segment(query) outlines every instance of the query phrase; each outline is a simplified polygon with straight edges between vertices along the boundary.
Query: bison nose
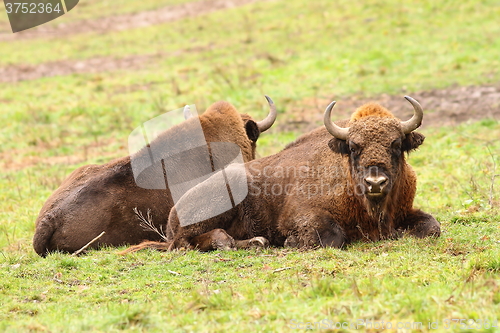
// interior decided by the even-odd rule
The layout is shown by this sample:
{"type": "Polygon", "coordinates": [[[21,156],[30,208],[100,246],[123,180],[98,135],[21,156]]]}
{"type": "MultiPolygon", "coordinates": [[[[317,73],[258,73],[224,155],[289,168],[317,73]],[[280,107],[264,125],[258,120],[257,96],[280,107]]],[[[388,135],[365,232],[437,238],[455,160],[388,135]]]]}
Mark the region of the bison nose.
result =
{"type": "Polygon", "coordinates": [[[368,188],[368,192],[371,193],[382,193],[382,189],[384,188],[387,183],[388,179],[384,176],[379,175],[377,176],[369,176],[365,178],[365,181],[368,188]]]}

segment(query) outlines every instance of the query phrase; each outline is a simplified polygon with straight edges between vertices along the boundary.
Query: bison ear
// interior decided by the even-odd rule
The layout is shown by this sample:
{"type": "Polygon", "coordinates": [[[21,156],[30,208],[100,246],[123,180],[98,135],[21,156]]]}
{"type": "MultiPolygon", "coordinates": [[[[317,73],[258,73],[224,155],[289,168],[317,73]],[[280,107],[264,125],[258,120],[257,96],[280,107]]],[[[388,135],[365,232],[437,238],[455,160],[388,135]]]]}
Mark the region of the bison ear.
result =
{"type": "Polygon", "coordinates": [[[425,137],[423,134],[416,132],[412,132],[408,134],[407,134],[405,139],[403,140],[402,145],[402,151],[404,151],[409,152],[418,148],[424,141],[425,137]]]}
{"type": "Polygon", "coordinates": [[[333,152],[341,154],[349,154],[349,148],[346,142],[346,141],[335,138],[332,138],[328,143],[328,145],[333,152]]]}
{"type": "Polygon", "coordinates": [[[260,131],[255,121],[251,120],[247,120],[246,122],[245,120],[245,127],[246,133],[248,137],[251,141],[256,142],[259,137],[260,133],[260,131]]]}

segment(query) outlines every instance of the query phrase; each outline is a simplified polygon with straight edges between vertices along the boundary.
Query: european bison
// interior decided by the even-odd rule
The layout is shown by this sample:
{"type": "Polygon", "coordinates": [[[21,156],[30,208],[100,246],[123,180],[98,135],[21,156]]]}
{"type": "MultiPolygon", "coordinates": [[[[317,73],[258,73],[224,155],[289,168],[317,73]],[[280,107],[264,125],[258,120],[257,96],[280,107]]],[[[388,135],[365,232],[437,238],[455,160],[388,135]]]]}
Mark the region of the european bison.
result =
{"type": "Polygon", "coordinates": [[[182,197],[171,211],[167,228],[168,241],[164,243],[146,242],[131,248],[125,252],[146,248],[169,249],[182,247],[195,248],[203,251],[235,247],[246,247],[251,243],[264,245],[268,239],[271,245],[299,247],[325,246],[340,247],[354,241],[373,241],[400,236],[405,232],[417,237],[440,236],[440,225],[434,217],[413,207],[416,185],[416,176],[410,165],[406,163],[405,154],[419,147],[424,142],[424,135],[413,131],[421,125],[423,111],[419,103],[410,97],[404,97],[413,105],[414,115],[409,121],[401,122],[386,109],[376,103],[369,103],[357,109],[349,120],[340,121],[336,124],[331,121],[330,114],[335,102],[327,107],[324,118],[325,126],[302,136],[279,153],[246,163],[247,175],[242,177],[240,173],[225,169],[226,178],[249,183],[250,193],[243,202],[230,211],[199,223],[189,224],[189,219],[196,221],[199,211],[196,204],[202,201],[214,181],[213,177],[193,188],[182,197]]]}
{"type": "MultiPolygon", "coordinates": [[[[127,244],[137,244],[145,239],[154,240],[162,239],[156,232],[144,230],[139,224],[134,209],[144,212],[150,209],[157,229],[164,227],[174,202],[171,192],[163,179],[158,185],[158,177],[153,177],[158,170],[165,172],[165,167],[175,171],[177,162],[190,169],[191,173],[181,170],[188,177],[194,178],[200,175],[201,163],[208,163],[209,171],[213,171],[213,165],[219,162],[210,149],[211,143],[222,142],[235,147],[244,162],[255,159],[256,142],[261,132],[270,128],[276,119],[277,111],[271,99],[266,96],[270,107],[270,113],[266,119],[256,123],[249,115],[239,113],[230,103],[222,101],[214,103],[200,117],[191,117],[180,124],[160,134],[156,139],[133,155],[121,158],[103,165],[88,165],[75,170],[49,198],[43,207],[36,221],[36,229],[33,241],[34,250],[41,256],[46,256],[48,252],[56,251],[73,252],[81,248],[103,231],[106,233],[90,246],[96,248],[104,245],[117,246],[127,244]],[[200,135],[205,145],[201,147],[196,147],[183,155],[184,161],[170,159],[158,161],[148,168],[140,165],[142,161],[147,161],[151,151],[162,151],[163,147],[170,145],[174,147],[187,142],[188,146],[194,129],[200,128],[201,123],[200,135]],[[142,172],[139,176],[134,170],[138,164],[142,172]],[[156,190],[151,188],[164,188],[164,190],[156,190]]],[[[170,188],[178,184],[170,184],[170,188]]],[[[188,185],[191,179],[186,179],[188,185]]]]}

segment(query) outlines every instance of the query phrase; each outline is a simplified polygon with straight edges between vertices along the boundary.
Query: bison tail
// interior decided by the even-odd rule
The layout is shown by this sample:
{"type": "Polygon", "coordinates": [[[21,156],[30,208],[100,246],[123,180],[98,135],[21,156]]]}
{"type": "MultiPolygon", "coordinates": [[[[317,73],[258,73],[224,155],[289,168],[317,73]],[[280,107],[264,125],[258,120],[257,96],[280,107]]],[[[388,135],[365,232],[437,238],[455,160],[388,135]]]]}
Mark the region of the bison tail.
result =
{"type": "Polygon", "coordinates": [[[33,239],[33,247],[36,253],[42,257],[46,257],[49,251],[50,251],[49,244],[53,235],[55,231],[55,227],[54,222],[50,217],[47,216],[40,220],[36,222],[36,230],[33,239]]]}
{"type": "Polygon", "coordinates": [[[161,242],[149,241],[145,241],[137,245],[132,246],[122,251],[118,252],[119,255],[125,255],[130,253],[139,251],[143,249],[152,249],[160,251],[171,251],[173,248],[173,242],[161,242]]]}

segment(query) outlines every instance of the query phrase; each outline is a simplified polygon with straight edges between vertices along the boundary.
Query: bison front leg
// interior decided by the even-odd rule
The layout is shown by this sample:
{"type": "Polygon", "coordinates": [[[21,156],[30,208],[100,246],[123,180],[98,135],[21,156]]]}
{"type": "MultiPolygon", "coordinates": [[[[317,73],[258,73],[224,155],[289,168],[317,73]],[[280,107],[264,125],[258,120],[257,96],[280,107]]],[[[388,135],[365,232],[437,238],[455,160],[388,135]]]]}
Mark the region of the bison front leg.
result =
{"type": "Polygon", "coordinates": [[[238,210],[234,208],[224,213],[212,218],[181,227],[175,206],[170,213],[167,228],[167,239],[173,241],[173,248],[190,248],[197,249],[201,251],[226,250],[235,248],[235,241],[225,230],[235,218],[238,210]]]}
{"type": "Polygon", "coordinates": [[[424,212],[420,210],[415,210],[407,216],[402,226],[404,230],[408,231],[410,235],[420,238],[428,237],[430,236],[439,237],[441,232],[440,223],[431,215],[424,212]]]}
{"type": "Polygon", "coordinates": [[[269,242],[266,238],[262,237],[253,237],[253,238],[245,240],[236,240],[235,243],[237,249],[241,249],[260,248],[265,248],[270,246],[269,242]]]}
{"type": "Polygon", "coordinates": [[[197,236],[191,237],[180,236],[174,237],[172,241],[163,242],[145,241],[137,245],[130,247],[118,253],[123,255],[145,249],[153,249],[161,251],[170,251],[176,249],[195,249],[204,252],[216,250],[229,250],[238,248],[233,238],[222,229],[215,229],[197,236]]]}
{"type": "Polygon", "coordinates": [[[246,240],[234,240],[224,229],[215,229],[190,239],[188,247],[193,249],[197,249],[202,252],[206,252],[216,250],[228,250],[239,249],[260,248],[269,247],[269,241],[263,237],[256,237],[246,240]]]}
{"type": "Polygon", "coordinates": [[[281,229],[287,236],[284,246],[301,248],[306,247],[312,247],[316,246],[341,248],[347,241],[344,232],[331,215],[327,212],[319,211],[321,212],[310,212],[306,216],[302,215],[298,215],[290,219],[289,222],[283,224],[281,229]]]}
{"type": "Polygon", "coordinates": [[[235,241],[227,232],[222,229],[215,229],[208,232],[195,237],[190,241],[190,247],[194,249],[198,249],[199,251],[206,252],[216,250],[232,250],[236,248],[235,241]]]}

